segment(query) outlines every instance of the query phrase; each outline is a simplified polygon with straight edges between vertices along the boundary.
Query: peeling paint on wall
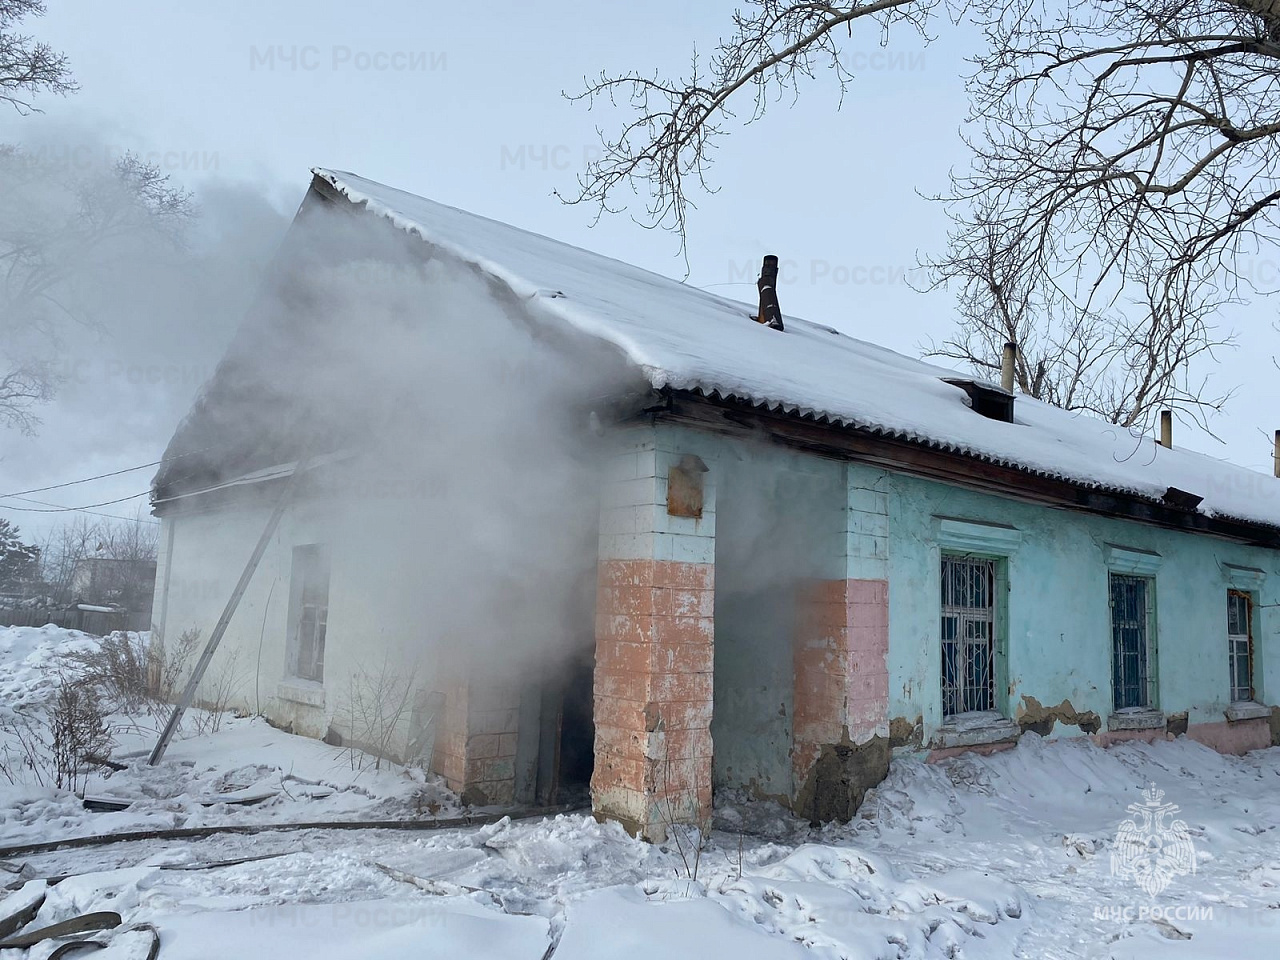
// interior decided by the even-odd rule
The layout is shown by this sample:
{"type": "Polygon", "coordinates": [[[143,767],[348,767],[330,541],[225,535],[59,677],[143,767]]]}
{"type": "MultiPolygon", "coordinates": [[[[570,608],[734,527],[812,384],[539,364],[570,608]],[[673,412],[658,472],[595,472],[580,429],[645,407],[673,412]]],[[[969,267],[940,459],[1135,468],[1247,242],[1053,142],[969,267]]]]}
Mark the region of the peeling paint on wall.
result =
{"type": "Polygon", "coordinates": [[[794,809],[797,814],[808,818],[812,824],[833,821],[848,822],[855,816],[868,790],[882,782],[888,774],[891,751],[889,739],[877,736],[859,744],[853,743],[846,729],[842,742],[822,746],[817,760],[804,784],[797,792],[794,809]]]}
{"type": "Polygon", "coordinates": [[[1056,723],[1078,727],[1081,732],[1088,734],[1097,733],[1101,727],[1101,719],[1095,711],[1078,712],[1069,699],[1064,699],[1056,706],[1045,707],[1034,697],[1024,695],[1017,711],[1015,719],[1023,732],[1031,731],[1045,737],[1049,736],[1056,723]]]}
{"type": "Polygon", "coordinates": [[[889,731],[890,746],[894,748],[905,747],[913,749],[921,749],[923,745],[923,726],[922,717],[918,716],[913,720],[902,717],[895,717],[890,720],[889,731]]]}

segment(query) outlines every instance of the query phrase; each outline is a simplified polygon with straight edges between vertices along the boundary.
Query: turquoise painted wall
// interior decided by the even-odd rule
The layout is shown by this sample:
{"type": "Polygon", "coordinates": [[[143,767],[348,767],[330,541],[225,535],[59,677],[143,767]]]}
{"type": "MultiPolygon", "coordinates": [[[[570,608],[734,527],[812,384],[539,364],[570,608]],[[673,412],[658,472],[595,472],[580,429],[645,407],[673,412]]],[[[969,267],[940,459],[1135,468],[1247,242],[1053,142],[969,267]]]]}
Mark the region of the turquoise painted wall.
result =
{"type": "Polygon", "coordinates": [[[741,441],[681,426],[660,425],[631,431],[632,438],[653,444],[658,481],[658,538],[653,549],[663,558],[716,563],[714,651],[713,782],[717,788],[744,789],[761,795],[790,796],[793,787],[791,759],[797,588],[809,579],[844,577],[845,469],[842,463],[772,445],[741,441]],[[696,454],[706,465],[707,512],[702,521],[668,516],[664,510],[667,472],[684,454],[696,454]]]}
{"type": "MultiPolygon", "coordinates": [[[[1012,718],[1026,695],[1049,707],[1067,699],[1078,711],[1096,711],[1104,726],[1112,708],[1110,619],[1106,543],[1157,553],[1162,557],[1156,579],[1158,705],[1167,715],[1187,711],[1191,723],[1220,722],[1230,700],[1225,596],[1230,585],[1223,564],[1260,568],[1267,574],[1255,597],[1255,685],[1259,702],[1275,703],[1280,696],[1280,552],[1145,525],[1017,502],[934,482],[889,473],[883,482],[889,498],[890,716],[923,721],[926,743],[941,723],[939,610],[940,553],[935,516],[1014,526],[1022,541],[1007,559],[1007,687],[997,691],[997,704],[1012,718]]],[[[1053,735],[1078,733],[1077,728],[1058,725],[1053,735]]]]}
{"type": "MultiPolygon", "coordinates": [[[[709,522],[665,517],[661,558],[740,563],[753,549],[796,576],[890,579],[890,719],[920,720],[927,744],[941,727],[938,517],[1015,527],[1021,540],[1005,562],[1004,639],[1008,656],[996,704],[1012,719],[1027,696],[1051,708],[1067,700],[1079,713],[1096,712],[1104,730],[1112,708],[1108,544],[1161,555],[1155,588],[1157,707],[1167,714],[1187,713],[1190,724],[1221,722],[1230,699],[1225,597],[1231,584],[1223,564],[1262,569],[1266,577],[1254,590],[1255,684],[1258,702],[1280,704],[1280,551],[1247,547],[1219,539],[1026,503],[774,446],[733,439],[673,424],[636,430],[650,439],[658,477],[685,452],[704,458],[717,517],[709,522]],[[806,539],[803,565],[783,545],[778,526],[806,539]],[[736,485],[738,504],[726,503],[736,485]]],[[[785,763],[791,670],[789,637],[781,626],[738,605],[726,606],[721,595],[716,609],[715,774],[716,784],[785,792],[788,774],[785,763]]],[[[728,564],[717,575],[718,586],[734,588],[736,579],[728,564]]],[[[1079,728],[1056,724],[1052,736],[1076,735],[1079,728]]]]}

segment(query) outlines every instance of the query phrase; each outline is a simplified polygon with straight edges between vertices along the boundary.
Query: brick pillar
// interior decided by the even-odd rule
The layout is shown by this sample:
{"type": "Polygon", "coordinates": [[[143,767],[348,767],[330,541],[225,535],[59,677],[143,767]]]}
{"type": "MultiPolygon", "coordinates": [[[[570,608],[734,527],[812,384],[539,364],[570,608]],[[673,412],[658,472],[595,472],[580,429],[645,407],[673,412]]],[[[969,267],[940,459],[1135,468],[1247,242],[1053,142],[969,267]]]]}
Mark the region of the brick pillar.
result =
{"type": "Polygon", "coordinates": [[[682,456],[654,429],[627,431],[607,466],[602,499],[597,605],[597,649],[595,675],[595,764],[591,787],[595,815],[620,821],[632,833],[661,842],[670,823],[707,823],[710,817],[712,745],[710,731],[713,695],[714,497],[709,475],[704,476],[701,517],[669,515],[666,494],[669,470],[682,456]]]}
{"type": "Polygon", "coordinates": [[[478,682],[473,679],[460,678],[446,685],[445,700],[433,751],[432,769],[446,779],[449,787],[460,795],[464,802],[480,805],[513,804],[515,797],[515,763],[519,709],[519,689],[512,685],[478,682]]]}
{"type": "Polygon", "coordinates": [[[807,584],[800,598],[800,621],[794,644],[793,771],[794,783],[798,788],[806,781],[824,745],[839,743],[843,739],[847,715],[848,671],[850,667],[847,592],[847,580],[817,580],[807,584]]]}
{"type": "Polygon", "coordinates": [[[848,713],[847,722],[850,738],[857,744],[876,736],[888,737],[888,654],[889,632],[887,580],[850,579],[845,583],[848,617],[848,713]]]}
{"type": "Polygon", "coordinates": [[[848,708],[847,723],[850,736],[856,744],[874,737],[888,738],[888,655],[889,633],[888,595],[889,516],[886,472],[859,464],[848,464],[846,468],[848,505],[845,539],[845,586],[848,668],[848,708]]]}
{"type": "Polygon", "coordinates": [[[445,779],[450,789],[461,794],[465,788],[467,753],[468,719],[468,683],[458,678],[443,685],[445,698],[437,724],[431,764],[431,769],[445,779]]]}
{"type": "Polygon", "coordinates": [[[845,577],[810,582],[800,601],[800,622],[795,645],[795,676],[793,726],[793,772],[798,810],[818,820],[823,811],[837,811],[842,817],[857,806],[868,779],[874,780],[888,764],[888,511],[882,473],[851,463],[847,469],[847,500],[844,529],[837,566],[843,569],[845,577]],[[833,802],[831,796],[814,796],[848,780],[856,786],[852,797],[833,802]],[[815,788],[815,778],[826,778],[826,785],[815,788]],[[817,770],[820,759],[830,764],[827,770],[817,770]]]}

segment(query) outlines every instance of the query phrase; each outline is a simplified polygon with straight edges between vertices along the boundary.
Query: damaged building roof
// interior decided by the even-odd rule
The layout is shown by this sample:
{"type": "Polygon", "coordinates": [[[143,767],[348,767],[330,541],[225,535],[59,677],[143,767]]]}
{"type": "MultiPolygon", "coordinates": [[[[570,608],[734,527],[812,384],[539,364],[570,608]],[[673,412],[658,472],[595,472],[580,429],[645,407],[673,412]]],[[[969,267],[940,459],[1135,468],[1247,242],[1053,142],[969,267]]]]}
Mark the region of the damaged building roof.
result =
{"type": "Polygon", "coordinates": [[[315,178],[340,196],[447,251],[509,287],[534,313],[560,321],[619,346],[655,388],[689,390],[747,401],[785,413],[813,417],[1081,485],[1161,501],[1172,487],[1204,498],[1194,509],[1203,514],[1280,527],[1280,480],[1192,451],[1162,447],[1108,422],[1068,411],[1019,395],[1012,424],[974,414],[964,388],[948,381],[969,379],[955,371],[907,357],[826,326],[787,316],[785,333],[748,321],[757,309],[604,256],[342,172],[316,168],[315,178]]]}
{"type": "MultiPolygon", "coordinates": [[[[866,436],[886,438],[1086,490],[1128,496],[1194,516],[1240,522],[1271,531],[1263,539],[1274,544],[1280,524],[1280,480],[1189,450],[1164,447],[1118,426],[1017,395],[1012,423],[974,413],[972,377],[849,336],[831,327],[787,315],[784,332],[750,321],[759,309],[595,253],[343,172],[316,168],[311,197],[367,211],[466,264],[507,289],[533,318],[570,328],[616,346],[653,387],[745,403],[786,416],[828,422],[866,436]]],[[[291,429],[281,428],[213,466],[177,461],[163,468],[154,483],[157,501],[202,487],[225,486],[245,475],[297,459],[299,445],[291,429]]],[[[216,447],[220,420],[236,420],[225,399],[245,392],[230,354],[171,441],[166,457],[183,458],[199,447],[216,447]]]]}

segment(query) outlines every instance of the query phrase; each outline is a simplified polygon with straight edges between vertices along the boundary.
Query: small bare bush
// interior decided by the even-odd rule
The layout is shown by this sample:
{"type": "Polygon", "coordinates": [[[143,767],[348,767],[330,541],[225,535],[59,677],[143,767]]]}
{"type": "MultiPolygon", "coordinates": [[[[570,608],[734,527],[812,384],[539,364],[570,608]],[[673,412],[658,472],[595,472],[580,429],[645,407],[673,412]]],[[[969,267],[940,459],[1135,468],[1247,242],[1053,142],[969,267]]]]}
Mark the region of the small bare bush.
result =
{"type": "Polygon", "coordinates": [[[14,711],[0,719],[0,775],[11,784],[20,785],[35,783],[43,787],[50,772],[48,746],[44,731],[43,717],[37,718],[25,713],[14,711]]]}
{"type": "Polygon", "coordinates": [[[197,691],[197,702],[202,711],[191,714],[194,734],[201,736],[218,732],[243,679],[239,664],[238,649],[223,659],[216,672],[207,673],[197,691]]]}
{"type": "Polygon", "coordinates": [[[169,703],[174,702],[188,671],[188,665],[199,643],[200,631],[195,628],[189,628],[178,635],[171,646],[159,637],[154,637],[147,653],[151,695],[160,702],[169,703]]]}
{"type": "Polygon", "coordinates": [[[339,720],[349,733],[347,751],[353,769],[364,769],[368,754],[373,754],[375,770],[380,769],[385,761],[390,764],[398,752],[395,748],[398,736],[402,733],[413,709],[416,671],[402,669],[385,654],[376,672],[360,667],[350,676],[346,700],[339,712],[339,720]]]}
{"type": "Polygon", "coordinates": [[[37,712],[12,712],[0,721],[0,774],[12,784],[39,784],[77,792],[83,789],[87,773],[104,757],[108,756],[114,745],[101,698],[96,689],[75,679],[60,674],[49,704],[37,712]]]}
{"type": "Polygon", "coordinates": [[[65,668],[76,685],[97,691],[118,709],[131,712],[149,707],[151,699],[148,684],[148,657],[147,645],[140,634],[117,631],[105,637],[93,648],[69,652],[63,656],[65,668]]]}
{"type": "Polygon", "coordinates": [[[677,805],[676,798],[679,794],[673,785],[683,782],[681,778],[673,777],[674,760],[670,755],[670,745],[662,731],[662,757],[659,769],[661,780],[660,798],[656,806],[658,819],[668,839],[674,843],[681,862],[685,879],[697,882],[701,859],[706,842],[706,833],[702,824],[694,825],[688,824],[681,815],[684,804],[677,805]]]}
{"type": "Polygon", "coordinates": [[[55,786],[74,791],[82,789],[87,768],[96,760],[108,755],[115,743],[108,729],[101,699],[96,689],[91,686],[63,678],[59,685],[49,712],[49,752],[52,762],[55,786]]]}

